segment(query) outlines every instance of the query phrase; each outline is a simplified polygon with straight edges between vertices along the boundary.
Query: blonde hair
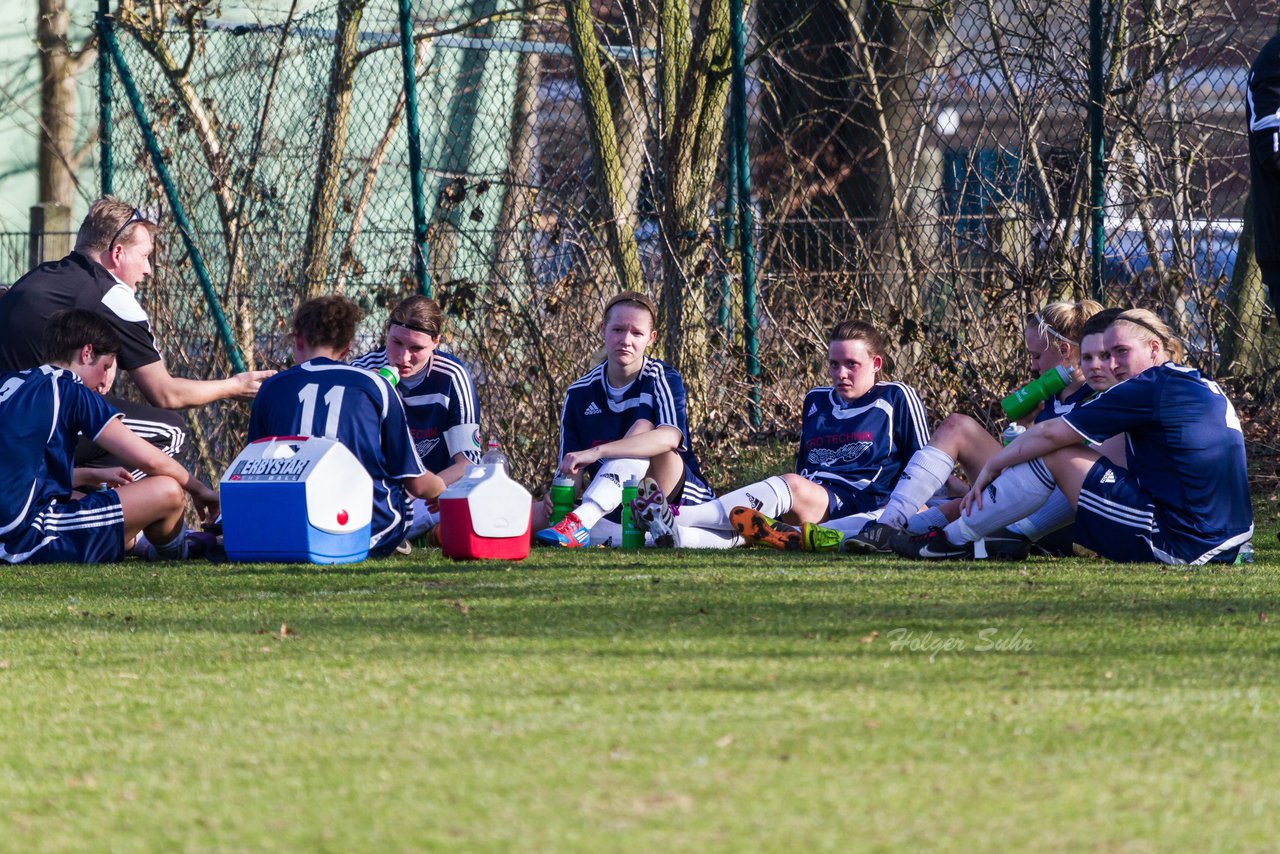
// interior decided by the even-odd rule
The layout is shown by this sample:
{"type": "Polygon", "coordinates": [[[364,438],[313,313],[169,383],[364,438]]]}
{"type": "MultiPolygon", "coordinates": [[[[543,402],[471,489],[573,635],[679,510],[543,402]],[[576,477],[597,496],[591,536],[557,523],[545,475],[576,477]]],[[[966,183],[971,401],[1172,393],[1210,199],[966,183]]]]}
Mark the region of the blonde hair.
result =
{"type": "Polygon", "coordinates": [[[1163,320],[1151,310],[1140,308],[1131,308],[1119,314],[1112,322],[1112,326],[1123,322],[1136,329],[1140,341],[1158,340],[1172,361],[1181,362],[1184,356],[1184,349],[1182,343],[1163,320]]]}
{"type": "Polygon", "coordinates": [[[138,209],[129,204],[111,196],[105,196],[92,203],[78,231],[75,250],[85,256],[108,251],[115,244],[130,244],[139,227],[155,233],[156,225],[138,209]]]}
{"type": "Polygon", "coordinates": [[[1028,316],[1027,325],[1036,329],[1046,340],[1055,341],[1078,349],[1084,324],[1094,315],[1103,310],[1103,306],[1094,300],[1086,299],[1076,302],[1058,301],[1047,304],[1039,311],[1028,316]]]}

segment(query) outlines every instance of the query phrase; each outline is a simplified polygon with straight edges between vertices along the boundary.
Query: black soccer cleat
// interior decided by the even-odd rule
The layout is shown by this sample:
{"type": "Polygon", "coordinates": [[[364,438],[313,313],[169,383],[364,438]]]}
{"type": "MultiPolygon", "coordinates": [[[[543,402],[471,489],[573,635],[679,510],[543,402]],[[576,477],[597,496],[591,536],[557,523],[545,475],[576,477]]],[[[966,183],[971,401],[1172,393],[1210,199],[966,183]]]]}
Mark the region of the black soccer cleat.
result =
{"type": "Polygon", "coordinates": [[[936,526],[930,528],[926,533],[912,536],[902,531],[891,539],[890,544],[893,552],[902,557],[919,560],[973,559],[973,548],[971,543],[959,545],[950,542],[945,535],[945,529],[936,526]]]}
{"type": "Polygon", "coordinates": [[[1021,561],[1029,557],[1034,547],[1034,542],[1025,536],[1007,528],[1003,528],[985,537],[983,541],[987,558],[996,560],[1021,561]]]}
{"type": "Polygon", "coordinates": [[[848,553],[879,554],[890,554],[894,552],[891,543],[892,539],[901,533],[901,530],[879,522],[868,522],[858,533],[845,538],[840,547],[840,551],[848,553]]]}

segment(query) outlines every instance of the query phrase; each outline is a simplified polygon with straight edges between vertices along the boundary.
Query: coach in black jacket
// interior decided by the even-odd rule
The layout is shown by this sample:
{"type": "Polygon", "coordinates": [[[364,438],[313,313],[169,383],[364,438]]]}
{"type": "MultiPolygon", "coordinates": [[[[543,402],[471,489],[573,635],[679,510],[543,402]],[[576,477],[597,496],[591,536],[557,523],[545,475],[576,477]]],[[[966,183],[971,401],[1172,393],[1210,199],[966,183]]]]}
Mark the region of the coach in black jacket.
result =
{"type": "MultiPolygon", "coordinates": [[[[135,296],[138,285],[149,273],[155,225],[134,208],[108,196],[93,202],[78,233],[74,251],[60,261],[46,263],[28,273],[0,298],[0,372],[27,369],[43,363],[42,342],[46,322],[57,311],[68,308],[84,308],[106,318],[123,342],[117,365],[126,371],[151,406],[111,397],[109,401],[125,414],[125,424],[173,457],[179,455],[187,443],[184,419],[171,410],[200,405],[224,398],[253,399],[262,380],[274,371],[243,372],[227,379],[203,381],[172,377],[166,369],[147,315],[135,296]]],[[[106,467],[119,464],[87,441],[77,450],[77,465],[106,467]]]]}
{"type": "Polygon", "coordinates": [[[1248,80],[1246,110],[1249,127],[1250,165],[1253,199],[1254,242],[1255,252],[1263,280],[1268,288],[1273,308],[1280,315],[1280,33],[1266,43],[1251,67],[1248,80]]]}

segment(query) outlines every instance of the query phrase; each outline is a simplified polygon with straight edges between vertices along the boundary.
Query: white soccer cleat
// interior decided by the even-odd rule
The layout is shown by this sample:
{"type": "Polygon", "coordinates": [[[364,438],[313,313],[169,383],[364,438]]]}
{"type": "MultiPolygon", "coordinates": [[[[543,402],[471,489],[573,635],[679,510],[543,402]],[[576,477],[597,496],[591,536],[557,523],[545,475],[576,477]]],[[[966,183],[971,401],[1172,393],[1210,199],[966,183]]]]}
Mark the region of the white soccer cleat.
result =
{"type": "Polygon", "coordinates": [[[658,483],[653,478],[645,477],[637,487],[637,497],[631,503],[632,518],[637,526],[648,533],[652,539],[654,546],[668,548],[680,546],[680,533],[671,506],[666,502],[666,497],[658,483]]]}

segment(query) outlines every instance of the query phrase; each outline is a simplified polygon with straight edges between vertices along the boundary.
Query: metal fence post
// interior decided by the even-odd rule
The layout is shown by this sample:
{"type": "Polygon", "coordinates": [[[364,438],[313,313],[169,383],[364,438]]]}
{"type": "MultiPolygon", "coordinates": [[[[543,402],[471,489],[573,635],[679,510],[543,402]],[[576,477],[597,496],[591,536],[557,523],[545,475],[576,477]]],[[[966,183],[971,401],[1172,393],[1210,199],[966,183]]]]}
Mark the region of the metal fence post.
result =
{"type": "MultiPolygon", "coordinates": [[[[97,60],[99,91],[98,105],[99,115],[100,190],[103,196],[111,195],[113,191],[111,81],[110,57],[105,49],[100,49],[97,60]]],[[[96,23],[100,45],[106,43],[111,26],[110,9],[110,0],[98,0],[96,23]]]]}
{"type": "Polygon", "coordinates": [[[730,155],[735,161],[739,243],[741,256],[744,327],[744,341],[749,382],[749,416],[752,427],[759,427],[762,421],[761,410],[760,368],[758,355],[755,280],[754,218],[751,203],[750,168],[747,133],[748,127],[745,56],[744,0],[730,0],[732,80],[732,126],[733,136],[730,155]]]}
{"type": "Polygon", "coordinates": [[[1092,299],[1102,301],[1102,266],[1105,247],[1104,207],[1105,199],[1105,151],[1104,122],[1102,0],[1090,0],[1089,13],[1089,58],[1090,182],[1090,203],[1091,225],[1090,248],[1090,286],[1092,299]]]}
{"type": "Polygon", "coordinates": [[[158,141],[148,119],[142,99],[122,54],[112,28],[102,30],[102,49],[108,51],[119,75],[152,163],[174,213],[175,221],[211,312],[226,353],[236,373],[246,371],[246,366],[214,289],[202,256],[192,234],[192,230],[176,188],[162,155],[158,141]]]}
{"type": "Polygon", "coordinates": [[[426,231],[426,208],[418,118],[418,107],[415,72],[416,61],[411,16],[411,0],[400,0],[399,19],[401,50],[410,169],[410,185],[414,223],[414,251],[415,275],[420,293],[430,297],[432,292],[427,262],[429,255],[426,231]]]}

